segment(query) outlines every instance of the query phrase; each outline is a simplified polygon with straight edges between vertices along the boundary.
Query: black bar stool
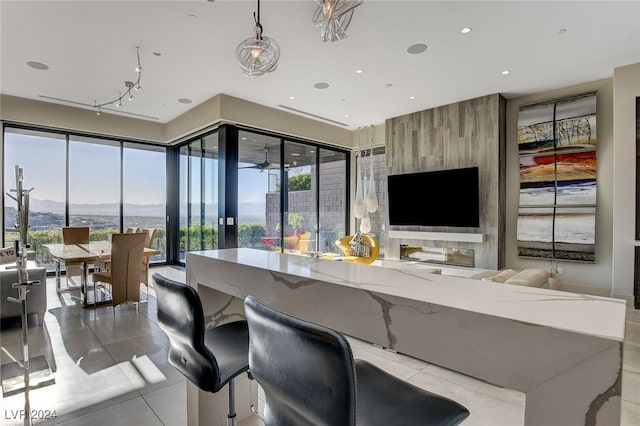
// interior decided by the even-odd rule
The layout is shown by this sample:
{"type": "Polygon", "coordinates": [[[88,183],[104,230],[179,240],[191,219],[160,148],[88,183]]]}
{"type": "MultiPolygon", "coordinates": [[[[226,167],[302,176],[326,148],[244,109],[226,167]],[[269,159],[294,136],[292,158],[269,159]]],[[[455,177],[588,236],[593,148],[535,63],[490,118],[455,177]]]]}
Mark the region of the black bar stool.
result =
{"type": "Polygon", "coordinates": [[[236,424],[234,378],[248,369],[248,330],[246,321],[237,321],[224,324],[214,328],[205,329],[204,315],[200,298],[194,288],[167,278],[155,272],[152,277],[154,281],[157,298],[157,313],[159,326],[167,335],[170,341],[168,356],[169,363],[203,391],[217,392],[228,383],[229,399],[229,407],[227,424],[231,426],[236,424]]]}
{"type": "Polygon", "coordinates": [[[354,360],[348,341],[342,334],[326,327],[296,318],[278,311],[248,295],[244,303],[250,332],[249,361],[252,376],[263,388],[265,395],[265,407],[264,420],[265,426],[286,425],[325,425],[329,426],[356,425],[400,426],[405,425],[457,425],[469,416],[469,411],[459,403],[423,390],[399,379],[363,360],[354,360]]]}

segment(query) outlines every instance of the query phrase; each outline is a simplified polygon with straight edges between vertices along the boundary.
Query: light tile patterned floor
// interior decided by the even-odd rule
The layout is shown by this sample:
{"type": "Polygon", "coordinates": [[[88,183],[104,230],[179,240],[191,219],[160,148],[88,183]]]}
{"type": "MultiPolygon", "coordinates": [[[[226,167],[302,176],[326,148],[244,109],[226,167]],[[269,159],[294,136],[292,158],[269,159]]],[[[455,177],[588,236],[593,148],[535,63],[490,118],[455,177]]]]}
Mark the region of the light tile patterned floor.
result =
{"type": "MultiPolygon", "coordinates": [[[[155,299],[151,297],[136,310],[134,305],[88,309],[79,308],[72,292],[56,295],[53,280],[48,281],[49,308],[43,328],[31,323],[29,333],[30,355],[45,354],[52,361],[56,383],[27,393],[31,410],[55,410],[57,418],[48,420],[34,419],[33,424],[88,425],[154,425],[179,426],[186,425],[186,381],[166,360],[167,339],[157,325],[155,299]]],[[[463,424],[470,425],[512,426],[523,423],[524,394],[518,392],[489,385],[481,381],[408,357],[381,349],[354,339],[349,339],[356,357],[365,359],[414,384],[458,401],[467,407],[472,414],[463,424]]],[[[640,425],[640,312],[628,308],[624,348],[622,426],[640,425]]],[[[22,358],[19,333],[19,322],[4,322],[0,335],[0,360],[3,364],[22,358]]],[[[0,425],[24,425],[18,411],[25,408],[25,393],[0,398],[0,425]]],[[[184,271],[168,267],[151,269],[177,279],[184,280],[184,271]]],[[[256,417],[241,422],[241,426],[260,426],[260,420],[256,417]]]]}

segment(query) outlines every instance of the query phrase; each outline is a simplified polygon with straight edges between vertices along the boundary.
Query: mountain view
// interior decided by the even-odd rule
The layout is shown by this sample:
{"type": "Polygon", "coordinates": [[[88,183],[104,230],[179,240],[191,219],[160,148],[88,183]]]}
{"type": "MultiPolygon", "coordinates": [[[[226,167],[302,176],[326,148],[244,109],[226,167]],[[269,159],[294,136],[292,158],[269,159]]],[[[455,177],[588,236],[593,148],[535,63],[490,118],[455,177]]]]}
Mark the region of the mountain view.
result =
{"type": "MultiPolygon", "coordinates": [[[[112,214],[105,215],[105,212],[119,212],[119,203],[102,203],[100,204],[73,204],[69,206],[73,217],[72,224],[86,223],[91,225],[93,229],[119,228],[119,216],[112,214]]],[[[56,201],[31,198],[30,203],[30,220],[29,225],[32,230],[38,230],[59,228],[65,225],[65,203],[56,201]]],[[[125,221],[128,226],[151,227],[157,227],[164,228],[166,211],[164,204],[153,204],[143,205],[124,203],[125,221]]],[[[264,203],[258,202],[246,202],[239,205],[240,215],[239,219],[240,223],[265,223],[265,210],[264,203]]],[[[14,201],[10,200],[5,204],[4,215],[6,228],[11,228],[16,221],[16,209],[14,201]]],[[[205,204],[205,212],[214,212],[205,214],[205,218],[209,221],[217,215],[217,204],[205,204]]],[[[193,207],[192,212],[199,212],[200,204],[193,207]]],[[[186,213],[187,209],[184,205],[180,210],[186,213]]],[[[186,223],[186,216],[183,216],[181,221],[186,223]]]]}

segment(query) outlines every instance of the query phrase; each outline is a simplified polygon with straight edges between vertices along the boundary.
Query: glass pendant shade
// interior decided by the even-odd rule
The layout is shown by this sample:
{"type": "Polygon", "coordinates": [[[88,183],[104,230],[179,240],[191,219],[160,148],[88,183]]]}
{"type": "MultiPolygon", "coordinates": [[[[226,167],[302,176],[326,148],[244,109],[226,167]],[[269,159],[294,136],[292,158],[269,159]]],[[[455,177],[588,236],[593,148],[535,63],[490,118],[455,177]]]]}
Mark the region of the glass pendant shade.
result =
{"type": "Polygon", "coordinates": [[[359,219],[365,216],[366,211],[366,207],[364,197],[364,187],[363,189],[364,184],[363,180],[360,176],[357,183],[356,194],[354,204],[354,216],[359,219]]]}
{"type": "MultiPolygon", "coordinates": [[[[369,157],[370,163],[369,183],[368,185],[366,197],[366,207],[368,212],[372,213],[376,211],[378,207],[378,203],[376,191],[375,186],[375,182],[373,170],[373,142],[371,145],[371,153],[369,157]]],[[[372,128],[369,129],[373,130],[372,128]]],[[[370,139],[373,140],[373,138],[370,139]]]]}
{"type": "Polygon", "coordinates": [[[243,74],[247,76],[260,76],[266,73],[274,71],[277,67],[278,60],[280,55],[280,49],[278,43],[274,40],[266,36],[262,36],[257,32],[256,37],[247,39],[240,43],[236,50],[236,57],[243,71],[243,74]]]}
{"type": "Polygon", "coordinates": [[[338,41],[347,37],[346,30],[350,23],[353,15],[353,9],[361,4],[363,0],[315,0],[317,7],[312,18],[313,26],[320,29],[321,39],[324,42],[329,41],[333,42],[338,41]]]}
{"type": "Polygon", "coordinates": [[[370,176],[366,200],[366,205],[368,213],[372,213],[376,211],[378,207],[378,203],[377,196],[375,188],[375,182],[373,178],[373,173],[370,176]]]}
{"type": "Polygon", "coordinates": [[[365,216],[361,219],[359,228],[360,232],[366,234],[370,232],[371,230],[371,224],[370,219],[367,213],[365,213],[365,216]]]}
{"type": "Polygon", "coordinates": [[[257,0],[257,13],[254,11],[255,31],[255,37],[247,39],[240,43],[236,49],[236,58],[246,76],[260,76],[266,73],[276,70],[280,54],[280,48],[277,42],[273,39],[262,35],[263,31],[263,27],[260,22],[260,0],[257,0]]]}

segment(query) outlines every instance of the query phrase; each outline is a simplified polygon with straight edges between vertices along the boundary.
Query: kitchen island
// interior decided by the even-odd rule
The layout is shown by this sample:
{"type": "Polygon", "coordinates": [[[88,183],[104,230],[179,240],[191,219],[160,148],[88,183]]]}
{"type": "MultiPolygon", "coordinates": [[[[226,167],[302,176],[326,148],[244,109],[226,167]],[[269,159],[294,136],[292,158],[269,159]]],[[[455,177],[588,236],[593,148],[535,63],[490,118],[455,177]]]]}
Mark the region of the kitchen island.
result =
{"type": "MultiPolygon", "coordinates": [[[[434,274],[418,269],[398,269],[333,261],[252,249],[229,249],[187,253],[187,283],[197,288],[202,298],[209,327],[243,316],[242,300],[249,294],[287,313],[328,326],[349,335],[493,384],[522,392],[526,395],[525,425],[578,425],[593,424],[612,425],[620,423],[622,356],[626,301],[536,288],[515,286],[434,274]]],[[[214,395],[199,391],[193,386],[188,387],[189,425],[224,424],[226,409],[226,392],[214,395]]],[[[242,401],[247,392],[246,384],[238,386],[237,401],[242,401]]],[[[248,415],[238,403],[238,416],[248,415]]]]}

